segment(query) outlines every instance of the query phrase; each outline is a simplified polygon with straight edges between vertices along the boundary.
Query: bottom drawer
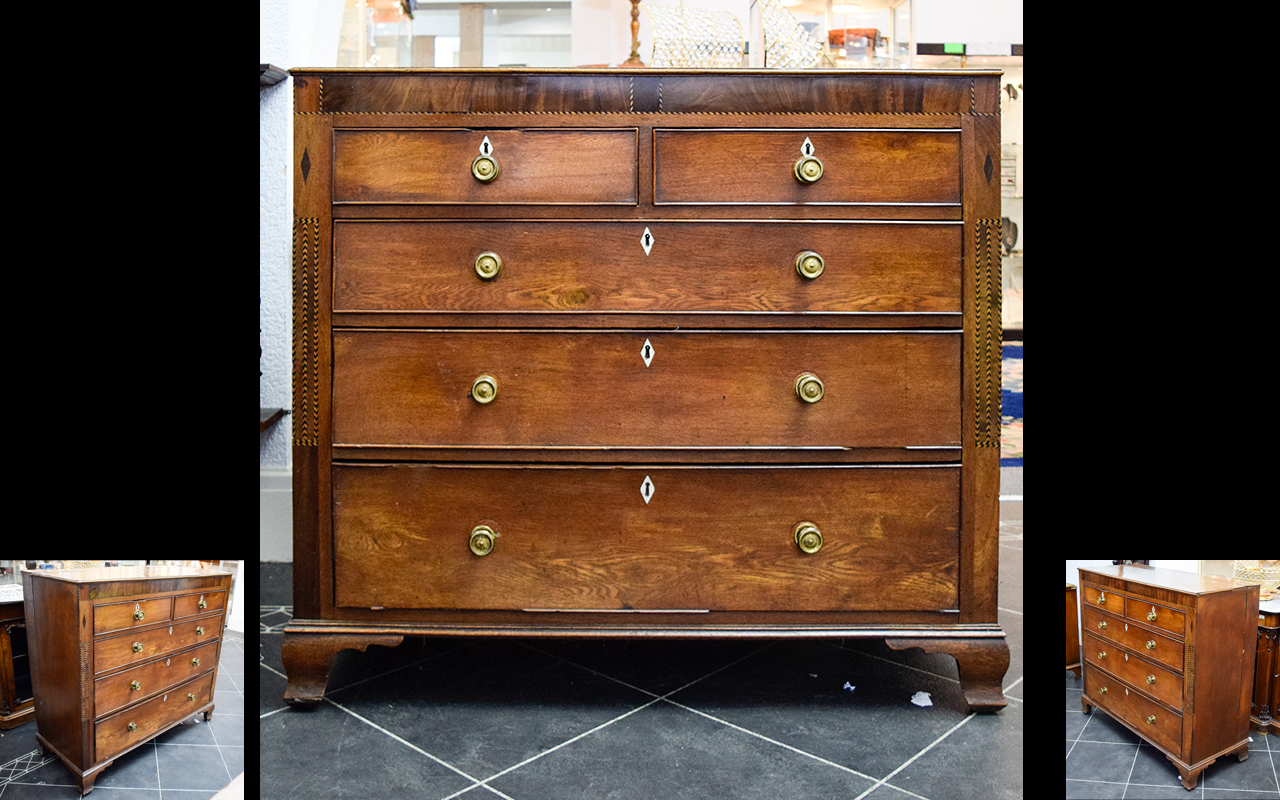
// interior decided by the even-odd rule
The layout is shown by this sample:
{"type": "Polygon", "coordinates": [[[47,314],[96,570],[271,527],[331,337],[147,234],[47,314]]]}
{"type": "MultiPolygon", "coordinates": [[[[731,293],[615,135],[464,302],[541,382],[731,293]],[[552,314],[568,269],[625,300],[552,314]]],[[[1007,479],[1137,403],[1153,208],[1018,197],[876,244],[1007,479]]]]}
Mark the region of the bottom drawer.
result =
{"type": "Polygon", "coordinates": [[[1145,737],[1175,754],[1181,754],[1183,716],[1165,708],[1136,690],[1126,686],[1112,675],[1086,662],[1085,671],[1085,694],[1119,718],[1127,722],[1145,737]]]}
{"type": "Polygon", "coordinates": [[[96,723],[96,750],[95,763],[111,758],[137,743],[151,738],[163,727],[180,720],[211,702],[214,676],[212,672],[204,676],[175,687],[166,693],[96,723]]]}
{"type": "Polygon", "coordinates": [[[937,610],[958,608],[959,467],[488,467],[402,464],[334,466],[333,475],[336,602],[340,606],[402,609],[729,610],[937,610]],[[815,553],[803,551],[797,541],[796,526],[806,521],[818,530],[801,529],[800,540],[815,553]]]}

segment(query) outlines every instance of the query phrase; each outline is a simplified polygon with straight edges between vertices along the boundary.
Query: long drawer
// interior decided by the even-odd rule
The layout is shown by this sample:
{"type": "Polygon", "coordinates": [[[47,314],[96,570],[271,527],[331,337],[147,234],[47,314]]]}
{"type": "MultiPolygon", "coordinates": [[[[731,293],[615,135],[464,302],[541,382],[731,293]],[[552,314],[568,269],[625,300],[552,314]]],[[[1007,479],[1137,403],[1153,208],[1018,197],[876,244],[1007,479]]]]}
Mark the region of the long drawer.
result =
{"type": "Polygon", "coordinates": [[[641,447],[836,446],[863,447],[951,446],[960,444],[961,336],[953,332],[724,332],[408,331],[340,330],[333,333],[333,430],[335,443],[461,446],[637,446],[641,447]]]}
{"type": "Polygon", "coordinates": [[[1182,734],[1183,718],[1181,714],[1169,710],[1137,690],[1129,687],[1112,675],[1089,664],[1085,669],[1085,694],[1117,717],[1124,720],[1151,740],[1175,753],[1182,751],[1182,734]]]}
{"type": "Polygon", "coordinates": [[[434,222],[340,221],[334,224],[334,309],[342,311],[425,310],[474,311],[571,311],[959,312],[961,308],[961,227],[955,224],[658,222],[592,223],[540,221],[434,222]]]}
{"type": "Polygon", "coordinates": [[[210,673],[202,677],[175,687],[166,693],[95,723],[96,761],[101,762],[156,734],[158,730],[191,714],[208,705],[212,700],[214,674],[210,673]]]}
{"type": "Polygon", "coordinates": [[[221,616],[211,616],[182,622],[154,629],[98,639],[94,648],[94,673],[100,673],[130,664],[147,660],[160,655],[219,638],[221,622],[221,616]]]}
{"type": "Polygon", "coordinates": [[[637,129],[503,129],[365,130],[353,129],[334,132],[333,202],[508,204],[595,204],[634,205],[637,201],[637,129]],[[496,177],[483,182],[472,173],[472,165],[485,149],[497,164],[496,177]]]}
{"type": "Polygon", "coordinates": [[[725,610],[941,610],[958,608],[959,469],[955,467],[749,467],[745,468],[601,467],[487,467],[395,464],[334,466],[332,475],[336,602],[347,607],[494,609],[725,610]]]}
{"type": "Polygon", "coordinates": [[[690,129],[654,131],[655,204],[788,204],[821,203],[958,204],[960,200],[960,132],[943,130],[759,130],[690,129]],[[812,155],[822,163],[822,174],[813,183],[802,183],[795,174],[796,162],[804,157],[807,140],[812,155]]]}

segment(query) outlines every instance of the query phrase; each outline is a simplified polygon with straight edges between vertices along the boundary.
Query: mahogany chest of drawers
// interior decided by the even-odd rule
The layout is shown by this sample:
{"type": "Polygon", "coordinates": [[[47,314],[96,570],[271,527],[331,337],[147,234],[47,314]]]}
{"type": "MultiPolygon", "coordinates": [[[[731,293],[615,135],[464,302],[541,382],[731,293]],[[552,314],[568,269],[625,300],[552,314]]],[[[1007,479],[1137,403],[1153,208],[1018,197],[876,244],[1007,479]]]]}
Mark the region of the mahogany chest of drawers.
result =
{"type": "Polygon", "coordinates": [[[294,618],[283,637],[288,702],[306,707],[321,699],[336,650],[399,643],[405,635],[869,637],[955,656],[966,700],[976,709],[998,710],[1010,655],[996,616],[1000,320],[998,72],[835,72],[628,70],[307,70],[295,70],[294,360],[294,618]]]}
{"type": "Polygon", "coordinates": [[[22,573],[39,748],[57,755],[73,774],[83,796],[92,790],[95,778],[117,758],[198,713],[210,720],[231,576],[218,570],[148,566],[74,570],[41,570],[22,573]]]}
{"type": "Polygon", "coordinates": [[[1236,580],[1136,565],[1120,565],[1080,570],[1084,665],[1083,709],[1088,714],[1096,705],[1159,750],[1178,768],[1185,789],[1195,789],[1200,773],[1219,757],[1235,753],[1241,762],[1248,758],[1249,715],[1255,662],[1259,585],[1236,580]]]}

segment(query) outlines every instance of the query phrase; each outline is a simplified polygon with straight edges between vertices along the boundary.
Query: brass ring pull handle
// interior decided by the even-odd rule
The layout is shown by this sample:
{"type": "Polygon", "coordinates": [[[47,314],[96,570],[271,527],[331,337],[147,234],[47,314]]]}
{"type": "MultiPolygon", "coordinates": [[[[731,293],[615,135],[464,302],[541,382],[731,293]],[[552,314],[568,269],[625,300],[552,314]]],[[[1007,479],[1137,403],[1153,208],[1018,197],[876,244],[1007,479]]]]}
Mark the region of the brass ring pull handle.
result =
{"type": "Polygon", "coordinates": [[[1148,675],[1146,679],[1146,681],[1150,686],[1150,684],[1154,684],[1155,680],[1155,676],[1153,675],[1148,675]]]}
{"type": "Polygon", "coordinates": [[[502,268],[502,259],[496,252],[486,251],[477,256],[474,266],[476,272],[480,279],[488,281],[497,277],[502,268]]]}
{"type": "Polygon", "coordinates": [[[202,636],[205,632],[204,628],[202,626],[198,626],[196,629],[197,634],[202,636]]]}
{"type": "Polygon", "coordinates": [[[794,385],[796,395],[803,401],[810,404],[819,402],[824,397],[824,384],[815,374],[805,372],[796,377],[794,385]]]}
{"type": "Polygon", "coordinates": [[[1100,693],[1104,695],[1108,693],[1108,688],[1106,687],[1102,687],[1101,686],[1100,693]]]}
{"type": "Polygon", "coordinates": [[[1099,629],[1105,630],[1107,627],[1107,622],[1105,621],[1099,621],[1097,625],[1099,629]]]}
{"type": "Polygon", "coordinates": [[[819,528],[811,522],[803,521],[796,524],[793,529],[793,537],[798,547],[806,554],[815,554],[823,547],[823,537],[819,528]]]}
{"type": "Polygon", "coordinates": [[[825,264],[821,255],[814,251],[807,250],[800,253],[796,256],[795,264],[797,272],[803,277],[810,280],[815,279],[821,275],[824,269],[825,264]]]}
{"type": "Polygon", "coordinates": [[[1153,641],[1148,641],[1146,644],[1147,649],[1154,649],[1156,643],[1152,640],[1153,641]]]}
{"type": "Polygon", "coordinates": [[[491,402],[496,398],[498,391],[498,383],[496,378],[490,374],[485,373],[478,376],[473,382],[469,396],[477,402],[481,404],[487,404],[491,402]]]}
{"type": "Polygon", "coordinates": [[[130,732],[135,732],[137,729],[136,723],[130,722],[127,727],[130,732]]]}
{"type": "Polygon", "coordinates": [[[1105,651],[1100,651],[1098,654],[1099,659],[1105,659],[1107,656],[1105,651]]]}
{"type": "Polygon", "coordinates": [[[144,613],[141,609],[139,603],[135,607],[134,619],[139,620],[144,620],[144,613]]]}
{"type": "Polygon", "coordinates": [[[818,181],[823,176],[823,163],[813,155],[803,157],[795,163],[793,170],[795,176],[801,183],[812,184],[818,181]]]}
{"type": "Polygon", "coordinates": [[[1100,592],[1095,602],[1100,605],[1105,605],[1106,601],[1105,596],[1105,592],[1100,592]]]}
{"type": "Polygon", "coordinates": [[[139,681],[133,680],[130,684],[130,689],[135,691],[137,690],[141,690],[141,685],[139,681]]]}
{"type": "Polygon", "coordinates": [[[134,652],[142,652],[144,648],[143,647],[142,643],[138,642],[133,642],[132,648],[134,652]]]}
{"type": "Polygon", "coordinates": [[[202,596],[198,603],[198,609],[207,609],[207,603],[202,596]]]}
{"type": "Polygon", "coordinates": [[[491,155],[480,155],[475,158],[471,166],[471,171],[474,177],[478,180],[485,183],[493,181],[499,175],[499,165],[495,158],[491,155]]]}
{"type": "Polygon", "coordinates": [[[499,534],[489,526],[485,525],[476,525],[471,532],[469,540],[469,548],[476,556],[485,556],[491,552],[495,544],[495,540],[499,534]]]}
{"type": "Polygon", "coordinates": [[[1147,723],[1150,724],[1154,724],[1155,720],[1155,715],[1151,715],[1146,718],[1147,723]]]}
{"type": "Polygon", "coordinates": [[[1154,605],[1146,618],[1150,621],[1156,621],[1156,613],[1154,605]]]}
{"type": "Polygon", "coordinates": [[[195,701],[195,697],[194,693],[189,693],[187,696],[189,701],[195,701]]]}
{"type": "Polygon", "coordinates": [[[197,668],[200,664],[200,659],[198,658],[193,658],[192,661],[193,666],[197,666],[197,668]]]}

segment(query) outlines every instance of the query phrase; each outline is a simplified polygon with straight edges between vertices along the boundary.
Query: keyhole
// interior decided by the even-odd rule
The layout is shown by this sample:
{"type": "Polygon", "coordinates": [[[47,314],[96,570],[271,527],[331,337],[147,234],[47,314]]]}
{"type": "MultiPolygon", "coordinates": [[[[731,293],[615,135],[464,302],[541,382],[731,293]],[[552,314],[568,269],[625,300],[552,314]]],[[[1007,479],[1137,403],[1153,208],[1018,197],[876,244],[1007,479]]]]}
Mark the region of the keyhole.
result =
{"type": "Polygon", "coordinates": [[[650,488],[649,484],[646,483],[644,487],[645,496],[648,497],[650,492],[650,488]]]}
{"type": "Polygon", "coordinates": [[[650,243],[650,236],[647,232],[645,235],[645,244],[647,247],[650,243]]]}
{"type": "Polygon", "coordinates": [[[644,353],[646,360],[650,355],[650,346],[646,344],[644,353]]]}
{"type": "Polygon", "coordinates": [[[482,150],[484,155],[490,155],[491,146],[487,139],[482,143],[482,150]]]}
{"type": "Polygon", "coordinates": [[[806,143],[805,146],[805,155],[810,155],[812,151],[812,147],[810,143],[806,143]]]}

